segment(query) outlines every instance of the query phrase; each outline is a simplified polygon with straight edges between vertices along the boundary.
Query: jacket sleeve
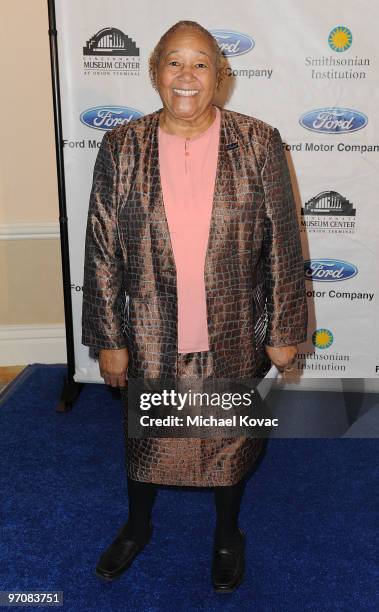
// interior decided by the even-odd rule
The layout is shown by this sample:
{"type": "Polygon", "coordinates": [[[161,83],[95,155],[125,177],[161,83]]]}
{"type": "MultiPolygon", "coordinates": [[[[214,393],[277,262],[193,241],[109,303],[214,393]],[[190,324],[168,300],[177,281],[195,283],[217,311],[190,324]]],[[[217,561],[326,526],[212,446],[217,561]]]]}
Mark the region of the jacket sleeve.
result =
{"type": "Polygon", "coordinates": [[[279,131],[274,129],[268,145],[267,154],[261,174],[265,193],[265,216],[263,245],[264,271],[268,320],[265,344],[271,346],[285,346],[297,344],[307,340],[307,320],[308,316],[304,275],[304,267],[296,208],[291,184],[290,175],[279,131]]]}
{"type": "Polygon", "coordinates": [[[86,229],[84,267],[82,316],[82,344],[98,349],[115,349],[127,347],[123,324],[126,298],[124,288],[124,263],[120,246],[117,222],[117,167],[109,140],[109,134],[105,133],[95,162],[86,229]]]}

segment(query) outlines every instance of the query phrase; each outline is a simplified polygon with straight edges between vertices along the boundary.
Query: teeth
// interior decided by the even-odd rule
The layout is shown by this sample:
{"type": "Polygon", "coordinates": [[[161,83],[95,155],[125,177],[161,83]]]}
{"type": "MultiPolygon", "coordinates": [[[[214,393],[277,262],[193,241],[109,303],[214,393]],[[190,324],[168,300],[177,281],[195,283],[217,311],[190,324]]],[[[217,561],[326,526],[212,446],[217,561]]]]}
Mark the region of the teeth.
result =
{"type": "Polygon", "coordinates": [[[184,96],[193,96],[197,94],[198,92],[198,90],[191,90],[177,89],[173,89],[174,92],[179,95],[184,96]]]}

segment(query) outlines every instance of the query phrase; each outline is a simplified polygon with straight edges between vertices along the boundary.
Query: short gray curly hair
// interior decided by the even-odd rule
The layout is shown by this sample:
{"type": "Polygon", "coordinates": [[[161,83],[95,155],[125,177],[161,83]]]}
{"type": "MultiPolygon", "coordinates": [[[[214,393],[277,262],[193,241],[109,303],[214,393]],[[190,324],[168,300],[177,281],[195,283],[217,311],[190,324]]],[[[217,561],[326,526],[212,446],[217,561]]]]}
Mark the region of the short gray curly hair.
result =
{"type": "Polygon", "coordinates": [[[181,20],[176,23],[167,30],[161,37],[152,52],[149,58],[149,74],[152,85],[155,90],[157,90],[157,75],[158,67],[164,47],[170,35],[181,29],[191,29],[201,33],[202,35],[206,37],[214,52],[215,62],[218,79],[218,87],[225,77],[227,64],[226,59],[221,50],[216,40],[208,30],[195,21],[185,20],[181,20]]]}

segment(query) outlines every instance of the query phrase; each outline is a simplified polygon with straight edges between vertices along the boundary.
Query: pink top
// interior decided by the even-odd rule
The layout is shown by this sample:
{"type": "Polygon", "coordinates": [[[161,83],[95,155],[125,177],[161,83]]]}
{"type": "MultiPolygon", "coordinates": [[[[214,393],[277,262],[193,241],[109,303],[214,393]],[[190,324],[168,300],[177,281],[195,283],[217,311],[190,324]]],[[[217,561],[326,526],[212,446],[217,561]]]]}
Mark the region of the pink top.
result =
{"type": "Polygon", "coordinates": [[[216,119],[206,131],[192,138],[186,138],[166,133],[160,127],[158,131],[160,172],[164,204],[176,266],[177,276],[178,310],[178,353],[185,353],[209,350],[204,266],[208,242],[217,164],[221,113],[216,106],[216,119]]]}

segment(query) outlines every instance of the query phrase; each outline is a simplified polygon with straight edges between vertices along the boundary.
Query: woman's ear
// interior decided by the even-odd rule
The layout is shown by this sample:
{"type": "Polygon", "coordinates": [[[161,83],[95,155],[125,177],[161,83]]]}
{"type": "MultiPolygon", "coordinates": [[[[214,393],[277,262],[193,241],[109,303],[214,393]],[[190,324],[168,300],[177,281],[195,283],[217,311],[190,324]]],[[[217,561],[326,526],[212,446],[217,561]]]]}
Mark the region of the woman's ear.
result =
{"type": "Polygon", "coordinates": [[[156,67],[155,58],[153,57],[153,53],[151,53],[151,54],[148,61],[149,73],[151,83],[154,89],[157,91],[157,71],[156,67]]]}

